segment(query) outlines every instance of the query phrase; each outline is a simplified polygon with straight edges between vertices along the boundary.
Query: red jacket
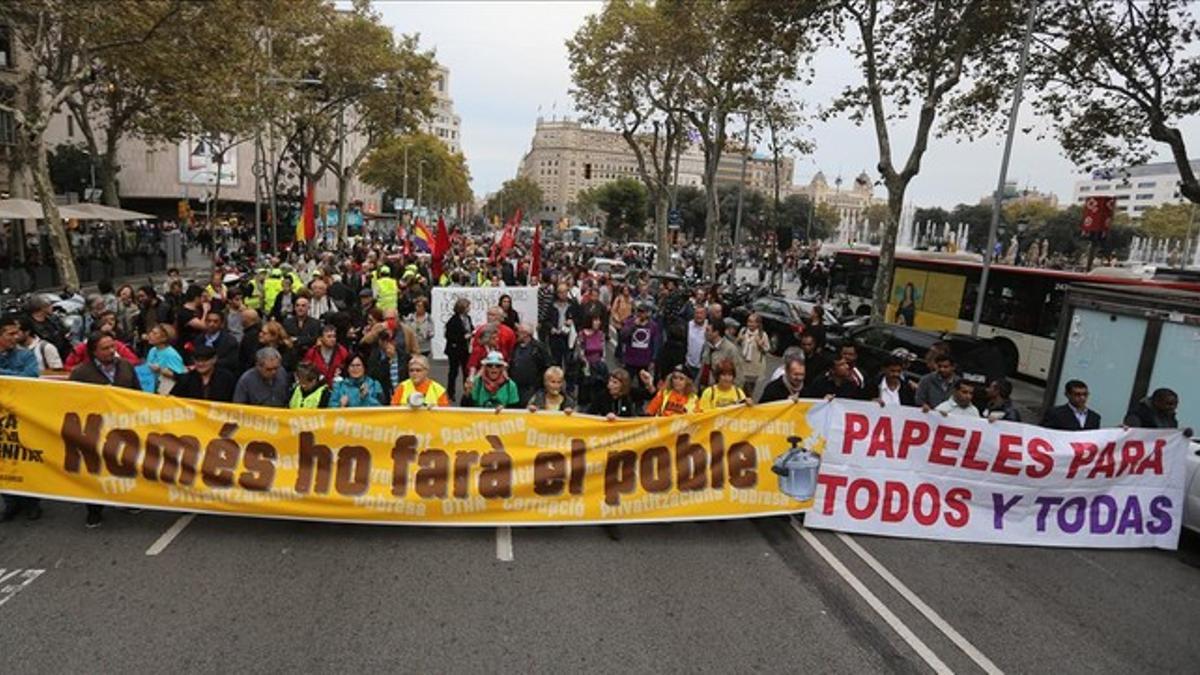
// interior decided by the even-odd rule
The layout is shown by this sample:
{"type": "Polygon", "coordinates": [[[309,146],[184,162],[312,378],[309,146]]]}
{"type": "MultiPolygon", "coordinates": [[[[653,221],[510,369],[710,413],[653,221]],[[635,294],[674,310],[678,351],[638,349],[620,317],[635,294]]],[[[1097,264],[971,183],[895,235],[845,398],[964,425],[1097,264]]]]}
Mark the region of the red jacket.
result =
{"type": "MultiPolygon", "coordinates": [[[[477,369],[480,362],[486,357],[488,349],[484,347],[480,341],[482,330],[489,324],[485,324],[476,328],[471,344],[471,352],[468,362],[468,372],[473,372],[477,369]]],[[[506,361],[511,360],[511,356],[516,344],[515,332],[505,324],[499,324],[498,329],[498,341],[499,350],[506,361]]]]}
{"type": "MultiPolygon", "coordinates": [[[[76,366],[88,360],[86,348],[86,341],[76,345],[71,353],[67,355],[64,361],[63,366],[65,370],[71,370],[76,366]]],[[[116,351],[119,357],[133,365],[137,365],[141,363],[141,359],[124,343],[119,340],[114,340],[116,351]]]]}
{"type": "Polygon", "coordinates": [[[320,345],[315,345],[308,350],[303,361],[313,364],[329,386],[333,386],[334,380],[339,374],[343,365],[350,358],[350,353],[347,348],[339,344],[334,347],[331,361],[327,363],[322,356],[320,345]]]}

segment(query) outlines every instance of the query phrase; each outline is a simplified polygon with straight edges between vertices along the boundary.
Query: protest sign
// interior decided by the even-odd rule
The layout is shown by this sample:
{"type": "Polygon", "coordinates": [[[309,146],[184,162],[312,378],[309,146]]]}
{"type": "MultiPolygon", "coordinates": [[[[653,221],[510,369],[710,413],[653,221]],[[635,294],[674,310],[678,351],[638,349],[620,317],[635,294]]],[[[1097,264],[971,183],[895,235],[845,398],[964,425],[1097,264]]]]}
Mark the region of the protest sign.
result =
{"type": "Polygon", "coordinates": [[[445,326],[448,320],[453,314],[453,308],[458,299],[465,298],[470,302],[470,315],[474,326],[478,326],[486,322],[486,309],[499,305],[500,296],[509,295],[512,299],[514,308],[522,322],[531,322],[536,328],[538,320],[537,286],[531,287],[436,287],[432,289],[430,313],[433,322],[434,332],[431,343],[431,357],[438,360],[445,360],[445,326]]]}
{"type": "Polygon", "coordinates": [[[907,537],[978,542],[1081,547],[1177,547],[1182,518],[1187,442],[1180,431],[1118,428],[1083,432],[1061,432],[1028,425],[944,416],[915,409],[840,400],[810,411],[810,423],[822,426],[828,441],[823,455],[814,509],[806,515],[806,526],[852,532],[907,537]]]}
{"type": "Polygon", "coordinates": [[[810,404],[785,402],[677,417],[618,420],[546,412],[387,408],[291,410],[191,401],[111,387],[0,377],[0,492],[92,503],[243,515],[388,524],[455,525],[585,524],[734,518],[789,513],[809,507],[816,484],[816,458],[793,447],[811,434],[804,414],[810,404]]]}

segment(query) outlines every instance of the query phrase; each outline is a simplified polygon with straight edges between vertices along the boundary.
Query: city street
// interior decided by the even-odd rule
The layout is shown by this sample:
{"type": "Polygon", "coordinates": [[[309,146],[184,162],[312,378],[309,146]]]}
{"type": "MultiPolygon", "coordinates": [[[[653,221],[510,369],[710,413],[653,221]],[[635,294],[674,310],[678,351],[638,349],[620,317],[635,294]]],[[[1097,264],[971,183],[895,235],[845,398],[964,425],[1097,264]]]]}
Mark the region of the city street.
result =
{"type": "Polygon", "coordinates": [[[1200,628],[1200,570],[1173,552],[1064,550],[883,539],[802,530],[789,518],[666,525],[505,529],[437,529],[346,526],[200,515],[180,530],[180,514],[111,512],[101,530],[84,530],[82,506],[52,503],[41,522],[18,521],[0,526],[0,649],[13,672],[147,671],[163,669],[212,672],[347,671],[358,669],[429,672],[627,671],[1006,672],[1110,673],[1194,671],[1200,649],[1194,637],[1200,628]]]}

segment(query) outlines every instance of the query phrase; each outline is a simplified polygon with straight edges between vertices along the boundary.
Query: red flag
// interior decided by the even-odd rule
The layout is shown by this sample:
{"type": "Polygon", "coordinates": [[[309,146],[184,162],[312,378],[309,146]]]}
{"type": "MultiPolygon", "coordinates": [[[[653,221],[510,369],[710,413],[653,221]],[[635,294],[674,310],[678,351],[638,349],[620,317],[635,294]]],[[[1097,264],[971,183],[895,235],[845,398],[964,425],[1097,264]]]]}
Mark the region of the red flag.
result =
{"type": "Polygon", "coordinates": [[[432,251],[432,264],[431,268],[433,281],[436,284],[441,277],[443,272],[444,257],[450,248],[450,238],[443,217],[439,215],[437,230],[433,244],[432,251]]]}
{"type": "Polygon", "coordinates": [[[540,229],[540,222],[536,225],[531,250],[531,261],[529,271],[528,283],[532,285],[536,284],[541,272],[541,252],[540,229]]]}
{"type": "Polygon", "coordinates": [[[513,218],[507,223],[499,243],[499,249],[496,257],[501,260],[506,256],[509,251],[515,244],[517,233],[521,219],[522,213],[519,207],[514,214],[513,218]]]}
{"type": "Polygon", "coordinates": [[[295,239],[302,241],[310,241],[314,239],[316,235],[315,218],[314,214],[315,210],[315,182],[309,181],[307,187],[305,200],[303,206],[302,211],[296,225],[295,239]]]}
{"type": "Polygon", "coordinates": [[[1086,200],[1084,208],[1084,218],[1081,229],[1083,235],[1094,238],[1104,238],[1110,230],[1114,214],[1117,197],[1109,196],[1104,197],[1091,197],[1086,200]]]}

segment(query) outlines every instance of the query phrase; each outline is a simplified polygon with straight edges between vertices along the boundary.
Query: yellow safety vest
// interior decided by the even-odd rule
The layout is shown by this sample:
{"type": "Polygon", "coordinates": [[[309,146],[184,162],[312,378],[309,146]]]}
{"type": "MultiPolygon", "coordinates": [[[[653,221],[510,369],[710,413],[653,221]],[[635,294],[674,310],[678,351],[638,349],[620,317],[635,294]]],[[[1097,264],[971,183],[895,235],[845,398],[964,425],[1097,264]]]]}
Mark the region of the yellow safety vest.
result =
{"type": "MultiPolygon", "coordinates": [[[[424,405],[428,407],[438,406],[438,402],[446,392],[445,388],[435,381],[430,378],[428,388],[424,395],[424,405]]],[[[398,401],[398,405],[407,405],[412,395],[418,393],[415,385],[411,379],[407,379],[401,383],[398,401]]]]}
{"type": "Polygon", "coordinates": [[[380,309],[384,311],[397,309],[398,297],[398,285],[395,279],[388,277],[380,277],[375,281],[376,289],[376,304],[380,309]]]}
{"type": "Polygon", "coordinates": [[[322,396],[327,386],[323,384],[315,389],[309,394],[306,397],[298,384],[294,389],[289,405],[290,409],[315,409],[319,407],[322,396]]]}
{"type": "Polygon", "coordinates": [[[244,304],[248,308],[261,311],[263,302],[263,291],[262,284],[256,279],[252,279],[250,283],[252,287],[251,294],[243,299],[244,304]]]}
{"type": "Polygon", "coordinates": [[[264,313],[269,313],[273,308],[274,302],[276,297],[282,289],[282,282],[281,278],[270,277],[264,283],[264,303],[263,308],[264,313]]]}

